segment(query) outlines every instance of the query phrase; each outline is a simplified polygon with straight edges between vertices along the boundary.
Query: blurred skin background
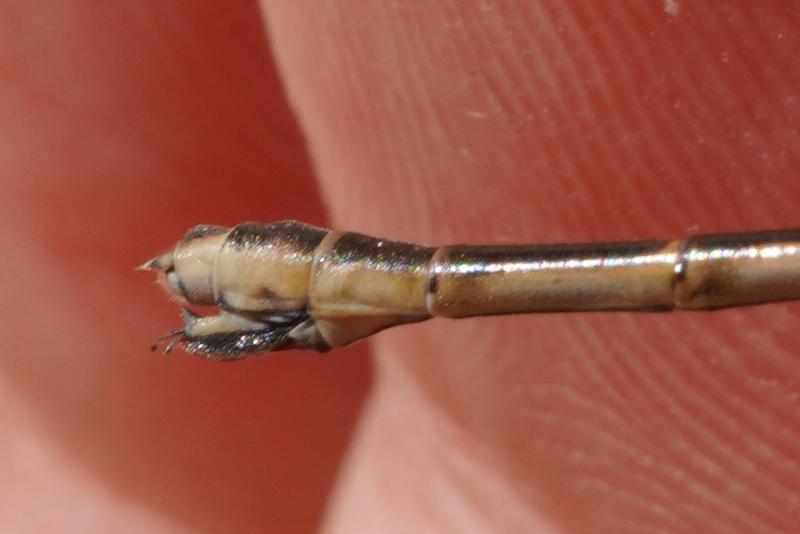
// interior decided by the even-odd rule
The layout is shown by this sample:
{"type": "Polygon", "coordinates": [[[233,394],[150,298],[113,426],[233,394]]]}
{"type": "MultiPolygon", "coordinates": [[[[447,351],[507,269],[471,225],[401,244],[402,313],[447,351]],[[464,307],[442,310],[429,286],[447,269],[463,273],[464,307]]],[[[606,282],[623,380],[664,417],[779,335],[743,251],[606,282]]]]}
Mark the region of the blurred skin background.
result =
{"type": "Polygon", "coordinates": [[[0,2],[0,240],[2,311],[0,350],[0,529],[6,532],[314,532],[322,523],[328,532],[792,532],[800,523],[800,391],[799,304],[788,303],[713,313],[552,315],[431,322],[383,332],[373,341],[325,355],[290,353],[223,365],[175,353],[167,359],[147,352],[151,340],[178,324],[177,310],[135,266],[168,246],[194,224],[290,218],[420,243],[620,240],[800,226],[800,58],[800,2],[763,2],[442,0],[400,2],[267,0],[231,3],[0,2]]]}
{"type": "Polygon", "coordinates": [[[230,225],[246,220],[301,218],[320,224],[327,222],[303,139],[290,109],[272,59],[259,6],[254,3],[142,2],[85,2],[5,3],[0,8],[0,163],[3,185],[0,248],[4,320],[0,338],[0,474],[0,532],[314,532],[368,387],[367,345],[326,356],[296,353],[221,366],[177,352],[166,358],[148,351],[151,340],[179,324],[177,309],[147,275],[131,270],[136,264],[166,248],[198,221],[230,225]]]}

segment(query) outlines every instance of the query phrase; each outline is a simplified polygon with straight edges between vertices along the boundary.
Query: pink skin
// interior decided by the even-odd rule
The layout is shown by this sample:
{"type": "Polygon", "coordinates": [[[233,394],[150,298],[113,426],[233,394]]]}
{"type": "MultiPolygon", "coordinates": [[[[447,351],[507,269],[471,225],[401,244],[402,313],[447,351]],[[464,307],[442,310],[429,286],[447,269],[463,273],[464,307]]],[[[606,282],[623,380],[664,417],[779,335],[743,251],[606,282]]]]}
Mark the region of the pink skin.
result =
{"type": "MultiPolygon", "coordinates": [[[[75,532],[314,531],[367,383],[366,343],[321,357],[300,354],[219,365],[175,353],[167,360],[147,353],[148,342],[174,325],[178,316],[144,274],[129,270],[195,224],[292,217],[326,223],[303,143],[262,40],[258,9],[235,2],[216,8],[155,2],[124,8],[89,2],[48,6],[8,1],[0,18],[0,159],[4,316],[0,336],[0,467],[0,531],[75,532]]],[[[262,0],[280,76],[307,142],[331,226],[428,243],[593,240],[678,236],[698,232],[800,226],[798,55],[800,15],[780,2],[682,2],[435,0],[400,2],[262,0]]],[[[780,304],[709,314],[591,314],[434,321],[383,332],[372,346],[378,375],[327,516],[327,531],[588,532],[786,532],[800,523],[799,304],[780,304]]]]}
{"type": "MultiPolygon", "coordinates": [[[[589,240],[682,236],[689,233],[800,226],[800,151],[799,12],[782,2],[670,2],[440,0],[409,2],[296,2],[263,0],[277,61],[304,131],[335,226],[427,243],[589,240]]],[[[374,532],[387,525],[414,525],[427,531],[475,532],[787,532],[800,524],[800,304],[780,304],[714,313],[553,315],[432,322],[386,332],[376,339],[377,389],[367,408],[327,522],[330,532],[374,532]]]]}

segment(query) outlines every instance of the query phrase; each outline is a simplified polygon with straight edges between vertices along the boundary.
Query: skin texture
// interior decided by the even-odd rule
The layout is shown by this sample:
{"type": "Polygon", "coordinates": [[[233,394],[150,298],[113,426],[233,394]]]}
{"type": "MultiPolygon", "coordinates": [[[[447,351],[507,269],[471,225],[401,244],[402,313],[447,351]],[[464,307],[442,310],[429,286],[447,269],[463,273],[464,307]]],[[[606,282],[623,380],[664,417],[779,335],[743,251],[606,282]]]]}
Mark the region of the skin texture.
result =
{"type": "MultiPolygon", "coordinates": [[[[297,354],[221,366],[177,355],[169,361],[142,353],[147,342],[177,321],[156,290],[128,269],[169,244],[192,224],[292,217],[391,238],[426,243],[556,241],[677,237],[691,233],[800,226],[798,8],[795,2],[666,2],[434,0],[401,2],[261,0],[279,76],[272,73],[255,6],[233,3],[223,11],[180,1],[101,9],[97,3],[0,3],[0,130],[2,291],[5,299],[0,337],[0,473],[0,525],[13,532],[176,532],[313,531],[367,382],[364,344],[323,357],[297,354]],[[283,83],[311,155],[309,163],[276,77],[283,83]],[[322,200],[317,197],[310,165],[315,167],[322,200]]],[[[439,320],[380,333],[372,346],[377,377],[324,523],[327,532],[788,532],[800,523],[798,303],[707,314],[590,314],[439,320]]]]}
{"type": "Polygon", "coordinates": [[[232,224],[249,219],[298,217],[319,224],[326,222],[303,143],[271,60],[258,5],[237,1],[223,9],[196,2],[97,3],[89,2],[0,3],[0,240],[2,312],[0,356],[0,531],[19,533],[315,532],[368,383],[366,345],[327,356],[293,353],[224,366],[175,352],[169,358],[148,352],[150,342],[181,323],[177,311],[149,276],[132,268],[167,247],[196,223],[232,224]]]}
{"type": "MultiPolygon", "coordinates": [[[[797,2],[753,2],[471,1],[383,2],[262,0],[277,61],[308,141],[323,193],[337,227],[423,243],[555,241],[676,237],[692,233],[800,226],[798,56],[800,15],[797,2]]],[[[400,532],[409,530],[457,532],[788,532],[800,524],[798,303],[712,313],[553,315],[431,322],[382,333],[375,342],[377,381],[327,519],[327,532],[400,532]]]]}

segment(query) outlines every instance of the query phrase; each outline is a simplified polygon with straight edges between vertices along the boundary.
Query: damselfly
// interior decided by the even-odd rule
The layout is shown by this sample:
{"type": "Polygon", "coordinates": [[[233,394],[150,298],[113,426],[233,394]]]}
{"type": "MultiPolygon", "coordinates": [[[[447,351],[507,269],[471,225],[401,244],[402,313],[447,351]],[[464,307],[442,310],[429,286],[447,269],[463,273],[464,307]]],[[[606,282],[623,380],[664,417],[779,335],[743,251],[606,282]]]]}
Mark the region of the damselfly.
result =
{"type": "Polygon", "coordinates": [[[164,343],[167,353],[177,344],[189,352],[216,359],[235,359],[265,352],[297,348],[325,351],[352,343],[391,326],[440,317],[456,318],[485,315],[598,310],[705,310],[800,298],[800,230],[701,236],[675,240],[582,244],[486,246],[462,245],[428,247],[324,229],[296,221],[268,223],[244,223],[231,228],[198,226],[188,232],[173,249],[141,265],[141,269],[159,271],[165,289],[190,305],[217,306],[219,314],[202,317],[184,309],[184,326],[160,338],[152,348],[164,343]]]}

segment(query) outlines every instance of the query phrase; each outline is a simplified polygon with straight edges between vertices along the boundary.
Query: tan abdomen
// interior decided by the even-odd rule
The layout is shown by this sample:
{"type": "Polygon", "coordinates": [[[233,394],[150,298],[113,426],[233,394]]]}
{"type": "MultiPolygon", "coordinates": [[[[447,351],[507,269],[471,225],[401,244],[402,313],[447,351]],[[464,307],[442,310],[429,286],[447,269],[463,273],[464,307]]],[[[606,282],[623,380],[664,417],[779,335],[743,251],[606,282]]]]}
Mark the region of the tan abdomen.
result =
{"type": "Polygon", "coordinates": [[[273,224],[246,223],[238,225],[231,230],[222,246],[215,266],[214,279],[214,290],[217,303],[221,308],[247,312],[268,312],[303,309],[307,307],[313,255],[319,244],[330,231],[295,221],[282,221],[273,224]]]}
{"type": "Polygon", "coordinates": [[[431,313],[436,316],[459,317],[484,314],[499,314],[581,310],[599,310],[672,307],[672,290],[674,265],[679,252],[677,242],[654,241],[643,242],[573,245],[515,246],[466,246],[444,247],[435,254],[432,269],[431,313]]]}
{"type": "Polygon", "coordinates": [[[429,317],[426,302],[429,280],[429,264],[435,249],[404,243],[378,239],[355,233],[330,232],[320,244],[314,257],[311,275],[309,309],[316,319],[321,333],[331,346],[340,346],[393,325],[419,321],[429,317]]]}
{"type": "Polygon", "coordinates": [[[439,248],[434,257],[430,312],[436,316],[460,317],[478,315],[559,311],[644,309],[709,309],[800,298],[800,231],[791,230],[760,233],[698,236],[687,240],[573,245],[517,246],[456,246],[439,248]]]}
{"type": "Polygon", "coordinates": [[[700,236],[688,239],[684,247],[682,268],[678,275],[675,294],[675,307],[683,309],[705,309],[752,304],[800,298],[800,231],[793,230],[745,234],[700,236]]]}

